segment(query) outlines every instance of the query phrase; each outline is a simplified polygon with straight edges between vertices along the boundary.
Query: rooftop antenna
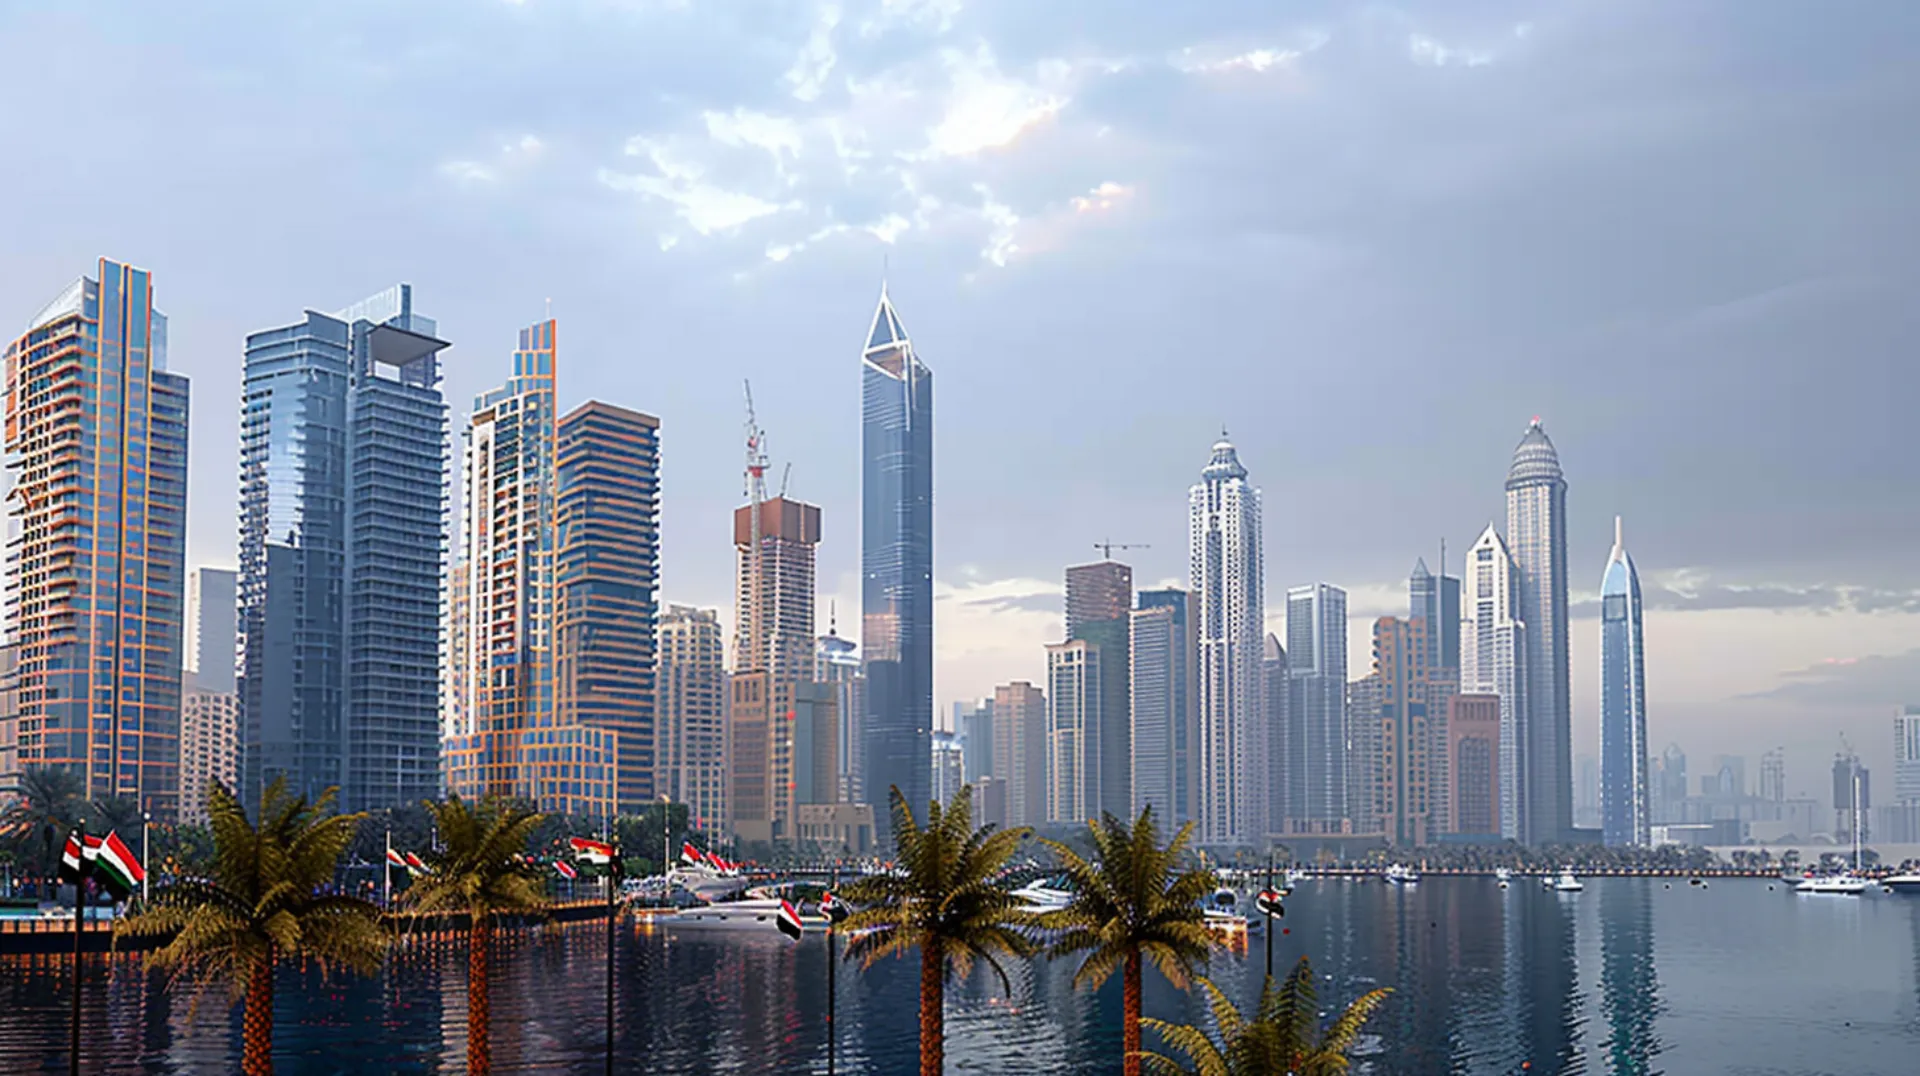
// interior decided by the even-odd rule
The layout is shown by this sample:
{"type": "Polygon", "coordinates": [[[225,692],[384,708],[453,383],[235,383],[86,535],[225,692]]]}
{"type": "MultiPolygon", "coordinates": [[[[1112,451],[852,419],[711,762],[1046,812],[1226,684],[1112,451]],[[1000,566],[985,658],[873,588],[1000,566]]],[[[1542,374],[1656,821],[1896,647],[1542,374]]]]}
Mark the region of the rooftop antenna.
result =
{"type": "Polygon", "coordinates": [[[551,320],[551,307],[552,301],[550,297],[545,299],[545,320],[551,320]]]}

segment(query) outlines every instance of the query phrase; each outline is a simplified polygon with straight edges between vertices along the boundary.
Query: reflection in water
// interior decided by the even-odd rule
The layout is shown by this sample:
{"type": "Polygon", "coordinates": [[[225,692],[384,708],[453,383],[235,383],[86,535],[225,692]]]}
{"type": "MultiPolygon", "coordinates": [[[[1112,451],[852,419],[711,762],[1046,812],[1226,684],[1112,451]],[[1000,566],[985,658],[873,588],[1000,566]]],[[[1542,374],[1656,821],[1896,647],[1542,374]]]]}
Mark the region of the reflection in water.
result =
{"type": "Polygon", "coordinates": [[[1601,965],[1600,974],[1601,1006],[1609,1037],[1602,1047],[1612,1076],[1646,1076],[1654,1072],[1653,1060],[1661,1050],[1656,1027],[1662,1009],[1654,960],[1654,930],[1651,883],[1643,879],[1610,879],[1598,888],[1601,965]]]}

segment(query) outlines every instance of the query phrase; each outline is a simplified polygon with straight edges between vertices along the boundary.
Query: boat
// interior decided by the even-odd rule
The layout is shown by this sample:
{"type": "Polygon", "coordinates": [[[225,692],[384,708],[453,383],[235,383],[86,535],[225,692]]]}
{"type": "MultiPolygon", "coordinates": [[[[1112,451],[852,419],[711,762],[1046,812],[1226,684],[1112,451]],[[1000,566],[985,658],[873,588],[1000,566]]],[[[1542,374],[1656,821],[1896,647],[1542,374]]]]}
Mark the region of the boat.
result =
{"type": "Polygon", "coordinates": [[[1552,888],[1557,892],[1568,893],[1581,891],[1585,888],[1575,875],[1571,866],[1564,866],[1552,883],[1552,888]]]}
{"type": "Polygon", "coordinates": [[[1238,911],[1239,899],[1237,894],[1232,888],[1222,885],[1203,905],[1204,923],[1209,929],[1224,933],[1245,932],[1248,928],[1248,919],[1238,911]]]}
{"type": "Polygon", "coordinates": [[[1011,896],[1020,901],[1020,909],[1023,913],[1037,915],[1064,909],[1071,904],[1074,895],[1072,891],[1064,887],[1064,878],[1047,878],[1037,880],[1011,892],[1011,896]]]}
{"type": "Polygon", "coordinates": [[[1864,894],[1870,883],[1860,872],[1861,855],[1860,779],[1857,771],[1854,777],[1853,797],[1854,807],[1854,863],[1852,869],[1836,871],[1822,870],[1809,870],[1806,875],[1793,889],[1798,894],[1856,896],[1864,894]]]}
{"type": "Polygon", "coordinates": [[[723,871],[706,864],[682,865],[672,868],[665,877],[669,889],[676,887],[686,891],[700,901],[709,903],[723,901],[745,891],[750,881],[737,870],[723,871]]]}
{"type": "Polygon", "coordinates": [[[1394,864],[1386,868],[1382,876],[1384,881],[1390,884],[1409,885],[1418,883],[1420,876],[1413,868],[1398,864],[1394,864]]]}
{"type": "Polygon", "coordinates": [[[1882,885],[1887,892],[1913,895],[1920,895],[1920,871],[1912,871],[1893,875],[1883,880],[1882,885]]]}
{"type": "MultiPolygon", "coordinates": [[[[783,901],[776,897],[755,897],[731,901],[721,901],[684,908],[670,916],[664,916],[661,921],[675,928],[724,929],[774,929],[783,901]]],[[[829,921],[825,916],[802,913],[800,918],[804,929],[811,930],[824,929],[829,921]]]]}
{"type": "Polygon", "coordinates": [[[1298,868],[1291,868],[1286,872],[1285,881],[1285,889],[1289,891],[1301,882],[1308,878],[1307,872],[1298,868]]]}
{"type": "Polygon", "coordinates": [[[1500,889],[1507,889],[1511,883],[1512,873],[1510,869],[1502,867],[1496,869],[1495,877],[1497,884],[1500,889]]]}

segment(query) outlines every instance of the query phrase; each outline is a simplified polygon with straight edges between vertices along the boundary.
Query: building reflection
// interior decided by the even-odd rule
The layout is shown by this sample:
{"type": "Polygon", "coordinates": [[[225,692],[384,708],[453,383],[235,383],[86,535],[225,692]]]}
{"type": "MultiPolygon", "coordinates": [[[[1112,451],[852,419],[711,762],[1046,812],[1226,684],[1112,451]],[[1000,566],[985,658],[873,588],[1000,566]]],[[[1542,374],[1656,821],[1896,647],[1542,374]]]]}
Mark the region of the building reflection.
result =
{"type": "Polygon", "coordinates": [[[1662,1010],[1654,958],[1654,932],[1651,884],[1647,879],[1606,879],[1598,887],[1601,944],[1600,1007],[1609,1036],[1603,1046],[1608,1072],[1620,1076],[1643,1076],[1653,1072],[1653,1061],[1662,1048],[1657,1036],[1657,1020],[1662,1010]]]}

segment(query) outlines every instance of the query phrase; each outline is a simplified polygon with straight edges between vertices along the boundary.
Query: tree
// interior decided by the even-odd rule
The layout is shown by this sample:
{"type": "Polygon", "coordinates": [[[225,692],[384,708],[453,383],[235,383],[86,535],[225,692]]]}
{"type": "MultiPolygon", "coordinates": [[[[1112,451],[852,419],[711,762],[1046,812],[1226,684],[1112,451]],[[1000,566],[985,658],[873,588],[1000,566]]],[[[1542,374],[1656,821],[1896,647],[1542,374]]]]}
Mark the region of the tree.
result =
{"type": "Polygon", "coordinates": [[[84,819],[86,806],[82,779],[70,770],[48,767],[29,767],[21,774],[18,797],[0,816],[0,834],[15,851],[19,862],[32,867],[42,880],[54,874],[59,849],[68,833],[77,828],[84,819]],[[48,825],[53,825],[53,858],[49,858],[44,834],[48,825]]]}
{"type": "Polygon", "coordinates": [[[115,795],[93,801],[91,808],[95,821],[94,828],[101,834],[113,831],[124,834],[137,833],[142,823],[143,811],[138,801],[132,797],[115,795]]]}
{"type": "Polygon", "coordinates": [[[966,977],[977,959],[987,964],[999,977],[1004,991],[1012,993],[1000,956],[1027,956],[1037,948],[1022,930],[1033,922],[998,879],[1026,832],[1022,829],[972,828],[970,787],[962,789],[947,808],[930,802],[925,828],[919,826],[896,785],[889,794],[898,869],[864,877],[845,887],[842,894],[858,909],[842,926],[851,937],[846,956],[867,968],[885,956],[900,956],[917,946],[921,960],[920,1007],[920,1070],[923,1076],[941,1076],[944,1063],[944,984],[949,974],[966,977]]]}
{"type": "Polygon", "coordinates": [[[1041,926],[1062,931],[1050,947],[1051,957],[1087,952],[1073,979],[1075,986],[1096,989],[1118,968],[1123,972],[1124,1073],[1139,1076],[1143,962],[1150,960],[1173,985],[1185,990],[1195,964],[1206,961],[1213,943],[1200,902],[1214,889],[1214,877],[1202,868],[1179,870],[1194,825],[1188,823],[1164,846],[1150,805],[1141,812],[1131,828],[1108,812],[1088,826],[1096,853],[1093,863],[1059,842],[1045,841],[1057,856],[1075,897],[1065,909],[1043,915],[1041,926]]]}
{"type": "Polygon", "coordinates": [[[197,974],[203,985],[224,974],[234,1000],[245,999],[242,1070],[247,1076],[271,1076],[275,964],[282,959],[313,959],[325,973],[335,965],[366,974],[376,969],[387,943],[374,906],[351,897],[324,893],[361,817],[330,813],[337,789],[328,789],[314,804],[290,793],[281,777],[266,788],[255,824],[232,793],[217,784],[210,788],[209,810],[215,848],[209,877],[179,880],[156,891],[151,907],[116,924],[115,935],[172,936],[168,944],[147,954],[148,967],[197,974]]]}
{"type": "Polygon", "coordinates": [[[1268,977],[1253,1013],[1240,1013],[1212,981],[1203,977],[1198,982],[1208,993],[1218,1041],[1201,1028],[1149,1019],[1144,1023],[1193,1064],[1190,1070],[1164,1055],[1145,1054],[1146,1067],[1153,1072],[1173,1076],[1328,1076],[1348,1071],[1348,1054],[1368,1019],[1392,991],[1378,988],[1356,999],[1324,1031],[1318,1030],[1318,1000],[1309,959],[1304,955],[1280,986],[1268,977]]]}
{"type": "Polygon", "coordinates": [[[536,912],[546,905],[541,875],[524,857],[530,841],[546,819],[522,802],[485,801],[471,806],[455,794],[443,803],[424,804],[433,815],[444,851],[405,893],[409,905],[423,912],[461,912],[469,916],[469,964],[467,1057],[469,1074],[485,1076],[490,1070],[489,950],[495,918],[500,915],[536,912]]]}

